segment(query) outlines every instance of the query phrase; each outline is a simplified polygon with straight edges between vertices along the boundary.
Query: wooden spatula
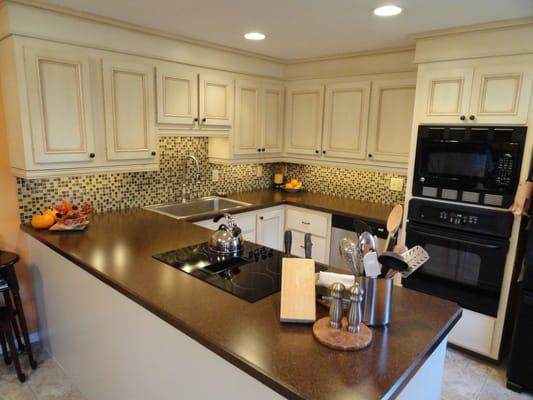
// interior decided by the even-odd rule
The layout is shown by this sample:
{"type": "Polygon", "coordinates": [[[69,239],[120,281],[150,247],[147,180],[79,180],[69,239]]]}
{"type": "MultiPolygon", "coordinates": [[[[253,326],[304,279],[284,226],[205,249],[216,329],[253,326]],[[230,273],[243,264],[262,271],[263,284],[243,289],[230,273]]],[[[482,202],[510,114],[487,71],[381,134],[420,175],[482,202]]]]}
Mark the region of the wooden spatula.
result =
{"type": "Polygon", "coordinates": [[[403,206],[398,203],[391,211],[388,217],[387,222],[387,227],[388,235],[386,241],[385,246],[383,250],[384,252],[388,251],[391,239],[397,232],[400,226],[402,221],[403,211],[403,206]]]}

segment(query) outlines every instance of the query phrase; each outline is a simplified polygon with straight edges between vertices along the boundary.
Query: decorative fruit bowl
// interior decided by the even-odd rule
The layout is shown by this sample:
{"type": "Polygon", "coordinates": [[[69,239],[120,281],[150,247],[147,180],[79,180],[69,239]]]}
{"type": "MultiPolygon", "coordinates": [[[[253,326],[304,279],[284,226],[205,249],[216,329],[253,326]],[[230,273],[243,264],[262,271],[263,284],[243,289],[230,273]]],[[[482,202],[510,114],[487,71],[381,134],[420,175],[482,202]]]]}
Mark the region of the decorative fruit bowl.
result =
{"type": "Polygon", "coordinates": [[[283,185],[283,189],[288,192],[291,193],[296,193],[302,190],[303,188],[302,182],[301,182],[296,179],[291,179],[290,181],[283,185]]]}
{"type": "Polygon", "coordinates": [[[79,207],[64,199],[61,203],[33,217],[31,223],[35,229],[48,229],[52,231],[77,230],[83,230],[89,225],[89,216],[93,211],[92,205],[90,203],[86,203],[79,207]]]}

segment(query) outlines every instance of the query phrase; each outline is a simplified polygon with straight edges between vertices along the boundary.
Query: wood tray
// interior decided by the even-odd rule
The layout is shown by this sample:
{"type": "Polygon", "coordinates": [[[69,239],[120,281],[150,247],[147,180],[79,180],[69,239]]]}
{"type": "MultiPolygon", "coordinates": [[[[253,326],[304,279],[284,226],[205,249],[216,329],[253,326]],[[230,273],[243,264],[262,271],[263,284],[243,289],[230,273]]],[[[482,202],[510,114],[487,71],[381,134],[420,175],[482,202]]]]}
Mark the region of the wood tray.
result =
{"type": "Polygon", "coordinates": [[[327,347],[337,350],[346,351],[356,351],[367,347],[372,342],[372,332],[365,324],[361,323],[361,329],[359,333],[352,333],[347,331],[348,322],[344,316],[342,320],[342,329],[334,329],[329,326],[330,317],[324,317],[317,321],[313,326],[313,334],[316,340],[327,347]]]}

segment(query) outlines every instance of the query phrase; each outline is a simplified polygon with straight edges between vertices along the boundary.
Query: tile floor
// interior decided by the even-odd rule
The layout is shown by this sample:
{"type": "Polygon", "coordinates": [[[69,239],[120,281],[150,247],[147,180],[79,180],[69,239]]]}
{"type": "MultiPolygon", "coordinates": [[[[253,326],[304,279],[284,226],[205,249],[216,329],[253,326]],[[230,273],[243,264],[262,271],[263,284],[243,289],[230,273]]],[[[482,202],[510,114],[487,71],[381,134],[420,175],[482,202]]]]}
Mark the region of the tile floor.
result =
{"type": "MultiPolygon", "coordinates": [[[[443,400],[533,400],[533,394],[518,394],[505,388],[505,370],[503,366],[496,366],[479,360],[452,349],[448,349],[441,398],[443,400]]],[[[72,385],[59,365],[45,352],[39,346],[35,346],[40,366],[33,372],[29,367],[27,358],[23,356],[23,365],[29,379],[23,384],[19,384],[12,366],[8,367],[0,360],[0,400],[85,400],[82,394],[72,385]]]]}

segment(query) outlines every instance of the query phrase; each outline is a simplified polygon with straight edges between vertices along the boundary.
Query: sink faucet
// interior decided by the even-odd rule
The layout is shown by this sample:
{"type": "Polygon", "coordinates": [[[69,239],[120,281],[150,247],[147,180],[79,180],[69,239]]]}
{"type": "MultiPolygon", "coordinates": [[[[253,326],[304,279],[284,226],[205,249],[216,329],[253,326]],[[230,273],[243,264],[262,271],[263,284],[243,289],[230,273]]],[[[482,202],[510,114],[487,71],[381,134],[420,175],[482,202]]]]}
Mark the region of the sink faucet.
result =
{"type": "Polygon", "coordinates": [[[196,167],[196,183],[200,183],[200,168],[198,159],[193,155],[188,155],[184,157],[182,164],[182,183],[181,200],[184,204],[187,200],[187,181],[186,183],[188,169],[187,168],[187,164],[189,159],[193,160],[196,167]]]}

